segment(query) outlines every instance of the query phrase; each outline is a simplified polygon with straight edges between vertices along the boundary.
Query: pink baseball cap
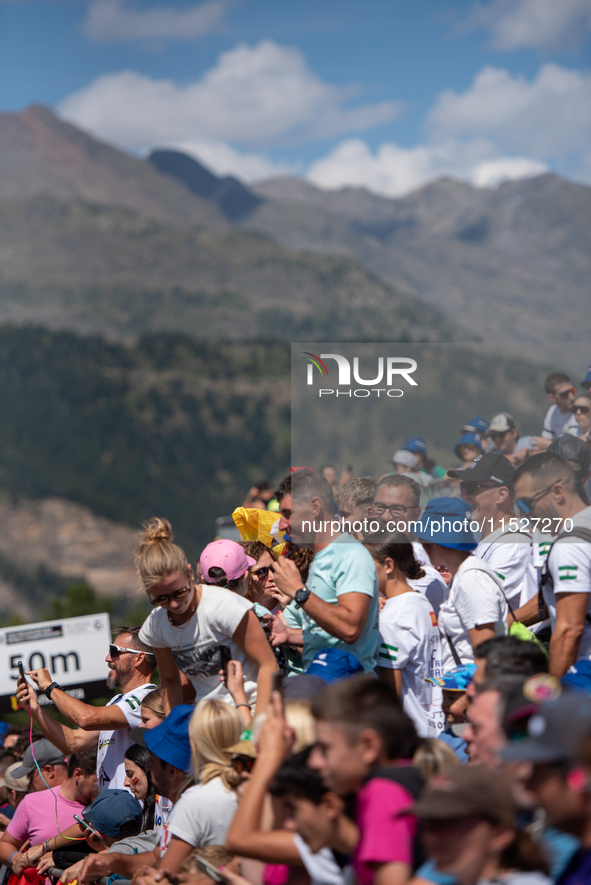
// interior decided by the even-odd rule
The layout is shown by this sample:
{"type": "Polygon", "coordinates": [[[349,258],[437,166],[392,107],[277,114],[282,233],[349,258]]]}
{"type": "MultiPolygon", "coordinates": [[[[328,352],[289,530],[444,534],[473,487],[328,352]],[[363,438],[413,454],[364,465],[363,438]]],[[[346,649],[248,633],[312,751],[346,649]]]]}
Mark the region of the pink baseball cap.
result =
{"type": "Polygon", "coordinates": [[[247,556],[243,548],[237,542],[227,539],[219,539],[207,545],[200,556],[200,560],[204,583],[213,583],[208,574],[211,567],[218,567],[224,570],[228,580],[234,580],[240,577],[248,569],[257,563],[253,557],[247,556]]]}

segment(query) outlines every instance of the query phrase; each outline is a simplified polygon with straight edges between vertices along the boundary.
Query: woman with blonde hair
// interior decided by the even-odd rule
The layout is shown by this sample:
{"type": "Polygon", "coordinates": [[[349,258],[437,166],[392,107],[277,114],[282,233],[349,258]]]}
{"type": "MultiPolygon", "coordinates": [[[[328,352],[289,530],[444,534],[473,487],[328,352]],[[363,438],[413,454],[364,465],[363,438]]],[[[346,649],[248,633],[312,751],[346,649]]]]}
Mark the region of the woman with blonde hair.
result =
{"type": "Polygon", "coordinates": [[[236,791],[242,780],[241,776],[232,765],[231,754],[227,749],[238,742],[243,726],[242,718],[235,708],[218,699],[204,699],[198,703],[190,720],[189,731],[193,769],[197,783],[185,791],[175,806],[170,817],[168,828],[170,840],[167,850],[157,865],[176,874],[193,849],[209,845],[224,845],[227,831],[238,805],[236,791]]]}
{"type": "MultiPolygon", "coordinates": [[[[141,627],[140,637],[153,648],[160,674],[165,713],[183,701],[180,672],[187,676],[195,689],[197,702],[209,696],[230,702],[231,697],[224,682],[220,680],[220,673],[230,660],[241,662],[245,678],[246,705],[250,706],[256,700],[258,712],[271,700],[272,674],[277,668],[277,663],[250,601],[224,586],[207,583],[195,584],[191,568],[182,549],[173,543],[172,527],[166,519],[154,518],[144,526],[140,548],[136,558],[140,580],[154,609],[141,627]]],[[[247,581],[251,562],[242,548],[233,541],[219,541],[209,545],[204,553],[215,547],[216,561],[224,562],[224,572],[230,585],[237,580],[247,581]]],[[[211,580],[210,569],[204,569],[204,581],[211,580]]]]}

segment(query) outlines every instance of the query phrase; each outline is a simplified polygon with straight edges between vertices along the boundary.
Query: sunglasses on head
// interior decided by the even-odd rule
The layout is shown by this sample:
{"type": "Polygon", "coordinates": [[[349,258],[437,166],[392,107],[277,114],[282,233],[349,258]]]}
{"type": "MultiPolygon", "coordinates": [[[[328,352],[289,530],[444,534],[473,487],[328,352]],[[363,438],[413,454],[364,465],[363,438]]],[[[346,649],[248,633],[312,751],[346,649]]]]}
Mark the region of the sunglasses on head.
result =
{"type": "Polygon", "coordinates": [[[114,659],[124,653],[139,654],[148,654],[152,655],[152,653],[120,646],[113,644],[109,644],[109,656],[114,659]]]}
{"type": "Polygon", "coordinates": [[[194,589],[190,584],[189,586],[176,590],[169,594],[159,596],[154,599],[149,597],[150,604],[153,606],[161,606],[166,604],[173,600],[177,600],[183,598],[194,589]]]}

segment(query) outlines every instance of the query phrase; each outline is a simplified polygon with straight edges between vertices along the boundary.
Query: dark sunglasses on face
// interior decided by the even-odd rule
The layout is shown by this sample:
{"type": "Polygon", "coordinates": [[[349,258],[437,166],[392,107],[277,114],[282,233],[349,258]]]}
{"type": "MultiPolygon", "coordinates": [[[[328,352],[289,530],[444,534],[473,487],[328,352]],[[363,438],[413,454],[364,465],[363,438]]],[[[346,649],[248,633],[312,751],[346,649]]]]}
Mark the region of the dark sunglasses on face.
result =
{"type": "Polygon", "coordinates": [[[233,757],[231,764],[239,774],[246,772],[250,773],[253,769],[257,758],[241,754],[233,757]]]}
{"type": "Polygon", "coordinates": [[[580,412],[585,415],[590,413],[591,409],[591,407],[587,406],[576,405],[572,408],[574,413],[580,412]]]}
{"type": "Polygon", "coordinates": [[[183,598],[192,591],[193,588],[190,584],[189,586],[179,589],[167,595],[162,595],[154,599],[149,597],[150,604],[153,606],[161,606],[166,604],[173,600],[178,600],[183,598]]]}
{"type": "Polygon", "coordinates": [[[271,570],[270,566],[265,566],[254,570],[254,575],[255,575],[260,578],[266,578],[268,575],[270,570],[271,570]]]}
{"type": "Polygon", "coordinates": [[[548,493],[556,483],[553,484],[533,495],[533,496],[521,498],[515,502],[523,514],[528,515],[532,512],[535,500],[538,500],[548,493]]]}
{"type": "Polygon", "coordinates": [[[504,431],[492,431],[488,433],[488,436],[491,440],[496,441],[497,439],[501,439],[510,431],[508,430],[504,431]]]}
{"type": "Polygon", "coordinates": [[[556,396],[562,399],[565,399],[573,393],[575,392],[575,388],[570,388],[568,389],[559,393],[554,394],[556,395],[556,396]]]}

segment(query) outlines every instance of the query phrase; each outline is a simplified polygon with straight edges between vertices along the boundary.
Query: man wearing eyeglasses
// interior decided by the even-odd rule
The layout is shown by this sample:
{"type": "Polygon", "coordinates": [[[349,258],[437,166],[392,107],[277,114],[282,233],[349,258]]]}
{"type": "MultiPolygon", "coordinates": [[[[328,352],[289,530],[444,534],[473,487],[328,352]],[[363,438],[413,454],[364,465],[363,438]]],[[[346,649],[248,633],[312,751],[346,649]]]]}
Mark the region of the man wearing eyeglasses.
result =
{"type": "MultiPolygon", "coordinates": [[[[553,543],[548,554],[546,566],[551,581],[543,585],[544,598],[551,618],[552,629],[549,670],[552,675],[562,677],[571,665],[582,658],[591,660],[591,544],[582,538],[566,534],[553,543]]],[[[531,519],[547,520],[552,533],[549,539],[574,528],[591,529],[591,506],[585,506],[578,493],[575,473],[565,460],[552,453],[544,453],[532,457],[516,471],[514,478],[516,502],[522,514],[531,519]]],[[[536,619],[536,601],[532,600],[524,609],[516,613],[522,622],[529,624],[528,615],[536,619]]]]}
{"type": "Polygon", "coordinates": [[[448,596],[448,587],[440,574],[432,565],[423,546],[413,535],[412,526],[421,517],[420,496],[420,486],[413,478],[402,474],[383,476],[376,490],[370,513],[370,519],[377,519],[386,531],[402,531],[412,544],[415,558],[420,564],[425,574],[424,578],[413,580],[406,580],[410,587],[426,595],[437,617],[441,605],[448,596]]]}
{"type": "Polygon", "coordinates": [[[39,705],[36,692],[19,677],[16,698],[21,706],[28,706],[46,738],[66,755],[86,749],[97,747],[97,775],[99,792],[106,789],[124,789],[125,771],[124,754],[131,744],[130,729],[141,725],[141,703],[144,696],[158,686],[148,681],[156,667],[156,659],[151,649],[138,639],[139,627],[121,627],[116,632],[116,637],[105,659],[110,671],[105,684],[110,691],[118,687],[121,692],[109,701],[105,707],[97,707],[73,698],[55,682],[47,669],[34,670],[27,673],[67,720],[75,725],[75,729],[61,724],[39,705]]]}
{"type": "Polygon", "coordinates": [[[537,594],[537,579],[532,558],[532,535],[527,531],[515,531],[521,527],[515,518],[513,483],[515,469],[503,454],[486,453],[479,456],[465,468],[447,471],[449,476],[460,480],[460,491],[462,499],[472,507],[471,520],[480,524],[481,538],[474,553],[490,566],[502,582],[502,587],[509,606],[515,611],[537,594]]]}

